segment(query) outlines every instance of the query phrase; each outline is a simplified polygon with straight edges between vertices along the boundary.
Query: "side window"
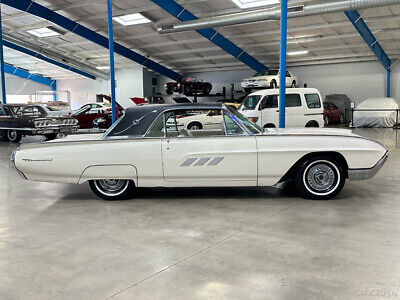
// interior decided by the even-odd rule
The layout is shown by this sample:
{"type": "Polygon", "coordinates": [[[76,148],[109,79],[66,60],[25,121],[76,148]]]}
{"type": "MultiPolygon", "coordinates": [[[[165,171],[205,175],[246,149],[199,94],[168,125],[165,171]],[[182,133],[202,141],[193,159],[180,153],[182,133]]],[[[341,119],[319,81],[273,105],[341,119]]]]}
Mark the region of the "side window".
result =
{"type": "Polygon", "coordinates": [[[243,129],[238,125],[232,119],[229,115],[225,114],[224,115],[224,120],[226,128],[226,131],[227,135],[239,135],[244,133],[243,129]]]}
{"type": "MultiPolygon", "coordinates": [[[[305,97],[308,108],[312,109],[317,108],[321,108],[321,102],[318,94],[306,94],[305,97]]],[[[331,104],[328,105],[331,106],[331,104]]]]}
{"type": "Polygon", "coordinates": [[[5,116],[6,115],[4,110],[1,106],[0,108],[0,116],[5,116]]]}
{"type": "Polygon", "coordinates": [[[278,96],[276,95],[269,95],[264,97],[259,107],[261,107],[258,109],[262,110],[268,108],[277,108],[278,106],[278,96]]]}
{"type": "Polygon", "coordinates": [[[287,94],[286,97],[286,107],[297,107],[301,106],[301,99],[299,94],[287,94]]]}
{"type": "Polygon", "coordinates": [[[166,136],[169,137],[176,137],[179,135],[178,130],[176,119],[175,112],[170,112],[165,114],[165,118],[166,122],[165,121],[166,129],[166,136]]]}
{"type": "Polygon", "coordinates": [[[221,136],[225,135],[225,129],[223,117],[220,109],[208,111],[200,110],[177,110],[166,114],[166,127],[167,137],[176,137],[180,138],[185,137],[194,137],[217,136],[221,136]]]}
{"type": "Polygon", "coordinates": [[[154,123],[150,129],[146,137],[153,138],[159,138],[164,137],[165,132],[164,119],[164,114],[160,115],[158,118],[154,123]]]}
{"type": "Polygon", "coordinates": [[[286,73],[286,77],[291,77],[291,75],[287,70],[286,73]]]}

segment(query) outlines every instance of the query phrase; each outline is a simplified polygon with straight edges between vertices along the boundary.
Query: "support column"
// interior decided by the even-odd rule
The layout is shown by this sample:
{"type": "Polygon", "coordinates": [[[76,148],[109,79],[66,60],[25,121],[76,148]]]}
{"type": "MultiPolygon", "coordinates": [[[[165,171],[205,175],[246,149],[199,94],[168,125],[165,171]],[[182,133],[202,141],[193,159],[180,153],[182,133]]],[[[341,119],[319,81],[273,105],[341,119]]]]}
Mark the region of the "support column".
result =
{"type": "Polygon", "coordinates": [[[3,51],[3,44],[2,29],[1,10],[1,3],[0,6],[0,68],[1,84],[1,88],[2,100],[3,104],[6,104],[6,96],[5,77],[4,56],[3,51]]]}
{"type": "Polygon", "coordinates": [[[391,96],[391,71],[390,67],[387,71],[387,97],[390,98],[391,96]]]}
{"type": "Polygon", "coordinates": [[[111,0],[107,0],[108,23],[109,47],[110,78],[111,84],[111,94],[112,116],[112,122],[114,123],[116,120],[116,109],[115,88],[115,80],[114,59],[114,48],[113,35],[112,14],[112,5],[111,0]]]}
{"type": "Polygon", "coordinates": [[[286,63],[287,41],[287,0],[281,0],[281,13],[280,28],[281,32],[280,45],[280,72],[279,95],[279,128],[285,128],[285,117],[286,95],[286,63]]]}

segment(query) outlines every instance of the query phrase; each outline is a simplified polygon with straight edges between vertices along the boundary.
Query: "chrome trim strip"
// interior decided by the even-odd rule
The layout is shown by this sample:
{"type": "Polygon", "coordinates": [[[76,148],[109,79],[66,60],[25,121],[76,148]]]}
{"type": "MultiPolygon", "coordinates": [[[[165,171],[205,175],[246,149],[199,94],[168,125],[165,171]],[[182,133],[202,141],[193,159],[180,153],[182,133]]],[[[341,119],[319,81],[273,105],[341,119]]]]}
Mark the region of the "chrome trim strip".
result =
{"type": "Polygon", "coordinates": [[[223,157],[216,157],[208,163],[208,166],[213,166],[218,164],[225,158],[223,157]]]}
{"type": "Polygon", "coordinates": [[[11,159],[10,159],[12,167],[16,170],[19,175],[25,180],[27,180],[26,176],[19,170],[17,168],[15,164],[15,158],[16,154],[19,149],[18,147],[17,149],[12,152],[11,159]]]}
{"type": "Polygon", "coordinates": [[[189,158],[185,160],[180,166],[186,167],[189,166],[194,163],[197,159],[198,158],[189,158]]]}
{"type": "Polygon", "coordinates": [[[371,168],[359,169],[348,169],[348,176],[350,181],[363,180],[371,179],[371,178],[375,176],[385,163],[388,157],[388,150],[383,157],[371,168]]]}
{"type": "Polygon", "coordinates": [[[199,159],[194,165],[195,166],[202,166],[207,163],[210,159],[210,157],[203,157],[199,159]]]}

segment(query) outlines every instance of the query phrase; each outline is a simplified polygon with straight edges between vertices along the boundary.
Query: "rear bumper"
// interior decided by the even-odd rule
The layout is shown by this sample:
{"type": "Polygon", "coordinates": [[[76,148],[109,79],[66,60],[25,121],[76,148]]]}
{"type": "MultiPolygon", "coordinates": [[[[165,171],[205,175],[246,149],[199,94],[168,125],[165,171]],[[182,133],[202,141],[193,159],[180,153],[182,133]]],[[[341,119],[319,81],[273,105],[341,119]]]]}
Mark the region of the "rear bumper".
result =
{"type": "Polygon", "coordinates": [[[378,161],[374,167],[366,169],[350,169],[348,170],[348,174],[349,180],[353,181],[358,180],[366,180],[371,178],[375,176],[385,163],[388,157],[388,150],[383,157],[378,161]]]}
{"type": "Polygon", "coordinates": [[[40,128],[36,128],[32,130],[32,134],[35,135],[40,135],[58,133],[67,133],[65,134],[73,133],[77,132],[77,131],[79,127],[78,125],[72,125],[68,126],[52,126],[40,128]]]}

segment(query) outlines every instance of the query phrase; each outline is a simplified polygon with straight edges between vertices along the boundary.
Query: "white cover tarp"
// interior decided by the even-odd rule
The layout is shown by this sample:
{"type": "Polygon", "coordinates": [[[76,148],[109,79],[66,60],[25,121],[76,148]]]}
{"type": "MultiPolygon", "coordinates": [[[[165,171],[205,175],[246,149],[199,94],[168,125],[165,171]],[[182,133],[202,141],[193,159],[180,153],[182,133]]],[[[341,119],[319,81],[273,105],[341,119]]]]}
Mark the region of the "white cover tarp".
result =
{"type": "Polygon", "coordinates": [[[394,98],[372,98],[364,101],[357,106],[354,112],[353,121],[353,127],[393,127],[396,122],[396,116],[397,112],[394,110],[399,109],[399,106],[394,98]],[[394,111],[357,111],[357,109],[364,109],[373,110],[388,109],[394,111]]]}

